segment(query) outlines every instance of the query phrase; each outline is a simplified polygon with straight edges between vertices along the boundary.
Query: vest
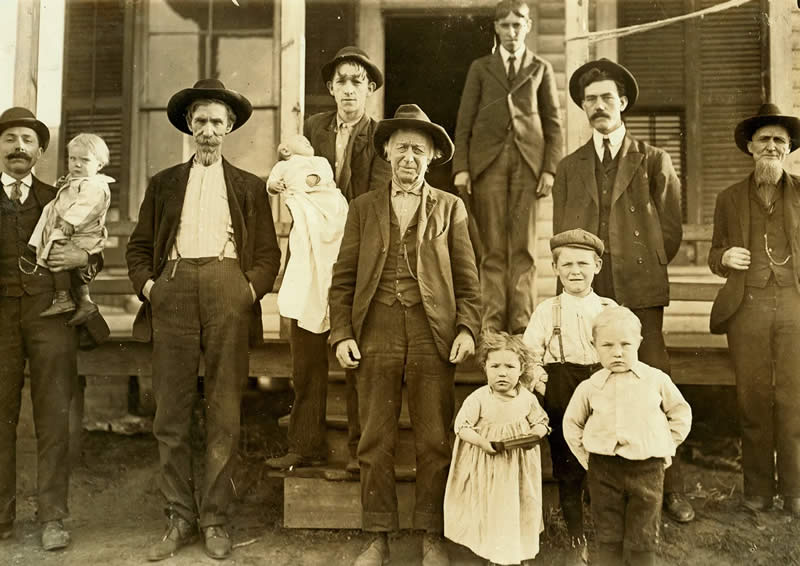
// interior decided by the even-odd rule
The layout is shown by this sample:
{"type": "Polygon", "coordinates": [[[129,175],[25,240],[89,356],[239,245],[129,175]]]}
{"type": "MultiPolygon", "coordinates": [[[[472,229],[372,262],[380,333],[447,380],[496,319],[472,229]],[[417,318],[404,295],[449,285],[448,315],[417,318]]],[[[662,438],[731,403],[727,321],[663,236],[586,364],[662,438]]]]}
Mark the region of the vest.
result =
{"type": "Polygon", "coordinates": [[[768,215],[751,182],[749,194],[750,218],[750,233],[748,247],[751,254],[751,263],[745,275],[745,285],[762,288],[766,286],[772,275],[779,286],[792,286],[794,277],[793,268],[793,259],[789,259],[784,265],[778,265],[770,260],[765,247],[767,242],[770,250],[770,254],[775,262],[783,262],[791,253],[791,246],[785,233],[783,197],[781,191],[774,203],[772,213],[768,215]],[[767,237],[765,242],[765,233],[767,237]]]}
{"type": "Polygon", "coordinates": [[[419,207],[410,222],[405,232],[401,234],[398,220],[390,204],[390,240],[387,257],[375,295],[375,300],[390,307],[398,300],[407,308],[421,303],[421,295],[419,285],[416,279],[417,259],[417,238],[419,207]],[[414,271],[409,271],[409,267],[414,271]]]}
{"type": "MultiPolygon", "coordinates": [[[[19,258],[24,255],[35,265],[35,255],[28,250],[28,241],[37,223],[42,210],[35,196],[33,187],[23,204],[18,206],[9,199],[4,190],[0,189],[0,296],[19,297],[26,293],[30,295],[46,292],[52,292],[54,288],[52,276],[48,270],[40,267],[31,275],[25,274],[19,269],[19,258]]],[[[25,270],[32,271],[34,265],[28,265],[25,270]]]]}
{"type": "Polygon", "coordinates": [[[599,224],[598,228],[595,232],[599,238],[603,241],[606,250],[610,250],[609,231],[609,223],[612,200],[612,193],[617,174],[620,152],[619,151],[607,168],[603,165],[602,160],[598,157],[596,152],[593,152],[595,156],[595,170],[596,182],[598,190],[599,216],[599,224]]]}

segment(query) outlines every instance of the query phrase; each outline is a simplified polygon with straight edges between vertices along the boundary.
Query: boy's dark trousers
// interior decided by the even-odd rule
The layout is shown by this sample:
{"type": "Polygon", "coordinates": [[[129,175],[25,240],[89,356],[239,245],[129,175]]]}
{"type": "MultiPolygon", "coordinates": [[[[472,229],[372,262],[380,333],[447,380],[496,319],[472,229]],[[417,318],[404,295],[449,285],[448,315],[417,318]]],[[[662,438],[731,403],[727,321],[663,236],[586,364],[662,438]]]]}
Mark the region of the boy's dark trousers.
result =
{"type": "Polygon", "coordinates": [[[655,564],[656,549],[658,545],[664,475],[664,459],[630,460],[617,456],[590,454],[587,476],[597,544],[592,563],[601,566],[617,566],[623,564],[623,549],[626,557],[625,563],[634,566],[651,566],[655,564]]]}
{"type": "Polygon", "coordinates": [[[570,537],[583,537],[583,521],[582,485],[586,472],[568,447],[564,438],[562,424],[564,413],[572,395],[579,384],[601,368],[599,364],[583,365],[566,362],[548,364],[544,366],[548,376],[543,406],[548,415],[552,432],[548,437],[550,445],[553,474],[558,483],[560,504],[570,537]]]}

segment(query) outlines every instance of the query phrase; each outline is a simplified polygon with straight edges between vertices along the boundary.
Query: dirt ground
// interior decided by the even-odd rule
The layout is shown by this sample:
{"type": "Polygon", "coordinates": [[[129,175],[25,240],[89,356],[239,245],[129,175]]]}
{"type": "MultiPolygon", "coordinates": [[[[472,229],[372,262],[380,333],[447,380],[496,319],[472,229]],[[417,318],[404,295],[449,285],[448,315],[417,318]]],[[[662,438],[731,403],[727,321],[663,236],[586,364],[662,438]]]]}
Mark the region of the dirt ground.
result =
{"type": "MultiPolygon", "coordinates": [[[[71,516],[65,523],[73,535],[73,544],[63,552],[47,553],[40,549],[32,493],[20,493],[15,538],[0,543],[0,565],[89,565],[120,566],[145,563],[147,545],[162,533],[164,519],[156,484],[158,461],[156,445],[151,435],[125,436],[98,432],[83,434],[83,464],[73,471],[70,496],[71,516]]],[[[714,433],[714,427],[698,423],[686,444],[685,482],[698,515],[694,522],[683,526],[664,519],[659,557],[659,565],[800,565],[800,521],[777,509],[757,515],[741,511],[741,473],[736,470],[738,456],[736,439],[714,433]]],[[[232,535],[236,547],[228,565],[326,565],[351,564],[365,544],[366,537],[357,531],[319,531],[282,529],[282,480],[265,476],[263,457],[281,453],[285,447],[285,434],[277,427],[277,418],[288,410],[292,393],[260,393],[252,390],[245,398],[241,464],[235,479],[238,498],[233,510],[232,535]]],[[[546,511],[547,527],[542,540],[542,551],[536,562],[544,565],[559,564],[565,544],[565,532],[557,511],[546,511]]],[[[420,536],[404,531],[391,538],[392,565],[419,564],[420,536]]],[[[220,564],[204,555],[200,542],[164,563],[179,566],[220,564]]],[[[451,546],[453,564],[474,565],[483,564],[464,547],[451,546]]]]}

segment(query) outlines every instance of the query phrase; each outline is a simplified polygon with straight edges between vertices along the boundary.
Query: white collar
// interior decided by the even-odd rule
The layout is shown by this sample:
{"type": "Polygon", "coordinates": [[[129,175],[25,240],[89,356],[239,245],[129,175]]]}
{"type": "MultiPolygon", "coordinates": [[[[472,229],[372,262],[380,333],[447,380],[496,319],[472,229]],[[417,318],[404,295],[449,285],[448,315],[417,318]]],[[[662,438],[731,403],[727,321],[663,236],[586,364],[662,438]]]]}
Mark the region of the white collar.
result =
{"type": "Polygon", "coordinates": [[[361,114],[358,118],[352,121],[346,121],[341,118],[337,111],[336,117],[336,121],[337,131],[341,128],[342,124],[346,124],[350,128],[357,124],[364,116],[365,112],[361,114]]]}
{"type": "MultiPolygon", "coordinates": [[[[0,180],[3,186],[7,186],[16,183],[17,179],[11,176],[5,172],[0,173],[0,180]]],[[[26,176],[19,180],[28,187],[32,187],[32,183],[33,179],[32,174],[29,172],[26,176]]]]}
{"type": "Polygon", "coordinates": [[[599,158],[602,160],[604,151],[603,140],[605,137],[609,137],[612,158],[616,157],[617,154],[621,148],[623,142],[626,135],[626,128],[624,122],[617,129],[607,134],[603,134],[593,128],[593,138],[595,150],[599,158]]]}
{"type": "MultiPolygon", "coordinates": [[[[526,49],[526,45],[523,43],[522,47],[513,53],[516,62],[515,67],[518,70],[524,57],[526,49]]],[[[511,56],[513,54],[506,49],[506,48],[500,45],[499,51],[505,67],[509,66],[508,65],[508,60],[511,56]]]]}

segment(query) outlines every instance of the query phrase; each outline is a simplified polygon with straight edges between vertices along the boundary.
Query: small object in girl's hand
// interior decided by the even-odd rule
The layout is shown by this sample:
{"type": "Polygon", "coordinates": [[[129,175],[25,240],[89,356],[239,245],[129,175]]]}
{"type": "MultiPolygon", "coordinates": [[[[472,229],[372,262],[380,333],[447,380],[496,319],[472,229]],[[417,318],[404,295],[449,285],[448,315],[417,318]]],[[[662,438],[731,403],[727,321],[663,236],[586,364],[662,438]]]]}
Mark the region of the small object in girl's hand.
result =
{"type": "Polygon", "coordinates": [[[541,442],[541,436],[533,434],[504,441],[492,441],[491,445],[494,450],[499,453],[514,448],[519,448],[530,449],[541,442]]]}

